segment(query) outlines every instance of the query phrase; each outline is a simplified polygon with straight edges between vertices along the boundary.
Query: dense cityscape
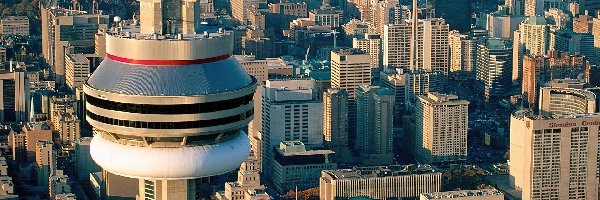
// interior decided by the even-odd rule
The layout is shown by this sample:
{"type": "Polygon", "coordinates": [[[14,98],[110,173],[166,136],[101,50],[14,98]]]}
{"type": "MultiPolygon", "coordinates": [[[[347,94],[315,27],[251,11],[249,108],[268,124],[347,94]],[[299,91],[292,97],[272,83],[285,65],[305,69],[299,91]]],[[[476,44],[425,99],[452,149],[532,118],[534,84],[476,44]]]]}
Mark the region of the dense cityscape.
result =
{"type": "Polygon", "coordinates": [[[211,199],[220,200],[320,199],[487,200],[600,200],[600,0],[0,0],[0,199],[103,200],[211,199]]]}

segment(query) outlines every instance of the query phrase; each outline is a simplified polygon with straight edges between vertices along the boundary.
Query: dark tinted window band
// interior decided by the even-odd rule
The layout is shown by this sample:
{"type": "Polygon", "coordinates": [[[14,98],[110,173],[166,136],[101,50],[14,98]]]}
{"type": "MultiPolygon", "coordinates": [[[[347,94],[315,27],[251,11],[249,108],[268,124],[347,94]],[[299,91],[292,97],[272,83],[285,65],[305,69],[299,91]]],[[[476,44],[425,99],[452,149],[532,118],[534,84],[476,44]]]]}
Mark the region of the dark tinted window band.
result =
{"type": "Polygon", "coordinates": [[[99,115],[88,111],[86,115],[92,119],[99,122],[111,125],[119,126],[136,128],[159,129],[181,129],[202,128],[215,126],[224,125],[248,119],[253,115],[253,109],[241,114],[223,118],[207,120],[192,121],[178,122],[155,122],[135,121],[115,119],[99,115]]]}
{"type": "Polygon", "coordinates": [[[242,97],[221,101],[203,103],[191,104],[162,105],[142,104],[121,103],[97,98],[85,94],[86,102],[97,107],[109,110],[143,114],[192,114],[212,112],[225,110],[239,107],[250,103],[253,98],[253,93],[242,97]]]}

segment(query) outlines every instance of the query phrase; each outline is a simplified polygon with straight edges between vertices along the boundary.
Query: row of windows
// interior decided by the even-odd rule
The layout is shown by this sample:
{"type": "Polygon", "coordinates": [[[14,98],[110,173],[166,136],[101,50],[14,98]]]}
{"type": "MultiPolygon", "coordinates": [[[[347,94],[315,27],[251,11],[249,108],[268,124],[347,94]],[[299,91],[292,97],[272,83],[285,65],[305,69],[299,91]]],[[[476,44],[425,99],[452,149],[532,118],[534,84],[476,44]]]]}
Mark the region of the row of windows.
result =
{"type": "Polygon", "coordinates": [[[254,114],[252,109],[246,112],[241,114],[223,118],[207,120],[192,121],[178,122],[156,122],[134,121],[115,119],[95,114],[91,112],[87,111],[87,116],[96,121],[107,124],[111,125],[129,127],[136,128],[159,129],[181,129],[202,128],[223,125],[245,120],[249,118],[254,114]]]}
{"type": "Polygon", "coordinates": [[[101,99],[85,94],[86,102],[97,107],[110,110],[127,112],[129,113],[152,114],[192,114],[212,112],[225,110],[239,107],[248,104],[253,98],[253,93],[245,96],[233,99],[225,100],[222,101],[190,104],[162,105],[141,104],[121,103],[101,99]]]}

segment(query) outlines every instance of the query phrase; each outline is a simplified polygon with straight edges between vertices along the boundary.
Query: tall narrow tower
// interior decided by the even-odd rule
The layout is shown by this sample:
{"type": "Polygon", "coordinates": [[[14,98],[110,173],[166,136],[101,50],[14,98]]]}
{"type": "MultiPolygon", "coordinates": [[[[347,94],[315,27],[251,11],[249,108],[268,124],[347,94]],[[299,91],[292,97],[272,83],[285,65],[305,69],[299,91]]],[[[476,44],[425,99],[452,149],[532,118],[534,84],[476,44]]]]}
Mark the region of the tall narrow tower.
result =
{"type": "Polygon", "coordinates": [[[107,172],[118,175],[139,180],[139,199],[198,199],[200,188],[198,178],[221,174],[236,169],[249,155],[250,145],[246,134],[241,130],[253,117],[253,96],[256,86],[256,79],[247,74],[232,55],[233,47],[232,34],[221,30],[212,32],[201,29],[195,20],[199,10],[199,3],[195,0],[140,0],[140,25],[120,23],[106,34],[106,57],[84,86],[87,113],[86,118],[94,129],[94,137],[91,142],[90,152],[93,160],[107,172]]]}

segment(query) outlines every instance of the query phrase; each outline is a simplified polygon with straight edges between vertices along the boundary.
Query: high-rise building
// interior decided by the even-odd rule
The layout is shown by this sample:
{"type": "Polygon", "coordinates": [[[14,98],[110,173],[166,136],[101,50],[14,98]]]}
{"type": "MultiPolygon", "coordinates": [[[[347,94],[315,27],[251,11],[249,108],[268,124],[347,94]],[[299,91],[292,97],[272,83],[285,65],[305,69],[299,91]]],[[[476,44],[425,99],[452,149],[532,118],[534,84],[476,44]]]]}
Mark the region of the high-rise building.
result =
{"type": "Polygon", "coordinates": [[[347,91],[349,100],[354,100],[356,96],[355,88],[364,84],[371,84],[370,55],[359,49],[340,49],[331,52],[331,88],[340,88],[347,91]]]}
{"type": "Polygon", "coordinates": [[[26,135],[21,132],[13,131],[15,130],[11,129],[8,136],[8,140],[9,144],[12,148],[11,149],[12,155],[12,159],[16,161],[25,161],[27,157],[26,135]]]}
{"type": "Polygon", "coordinates": [[[596,113],[598,109],[597,106],[597,96],[594,92],[584,88],[585,84],[581,82],[570,79],[557,79],[552,81],[546,86],[540,88],[539,109],[541,114],[550,115],[568,115],[575,114],[596,113]]]}
{"type": "Polygon", "coordinates": [[[563,29],[572,28],[568,26],[572,25],[572,23],[571,16],[570,16],[562,10],[557,8],[552,8],[549,10],[544,12],[544,16],[547,20],[549,24],[550,24],[554,27],[553,28],[559,29],[563,29]]]}
{"type": "Polygon", "coordinates": [[[385,25],[384,27],[383,54],[383,65],[385,69],[384,71],[392,71],[393,68],[409,69],[410,62],[411,40],[411,25],[408,21],[404,21],[399,23],[385,25]]]}
{"type": "Polygon", "coordinates": [[[522,199],[526,200],[539,199],[598,199],[598,134],[600,122],[600,114],[550,115],[537,115],[528,110],[521,110],[512,114],[510,122],[510,136],[509,185],[522,192],[522,199]]]}
{"type": "Polygon", "coordinates": [[[350,198],[360,196],[376,199],[405,198],[416,198],[423,193],[437,192],[441,191],[442,177],[442,173],[438,172],[428,165],[392,165],[388,166],[360,167],[355,167],[351,169],[327,170],[321,172],[321,177],[319,180],[320,198],[324,200],[332,200],[342,198],[350,198]]]}
{"type": "MultiPolygon", "coordinates": [[[[262,149],[260,154],[262,167],[261,170],[266,171],[272,170],[274,154],[273,149],[277,147],[281,141],[285,141],[298,140],[309,146],[321,146],[323,143],[323,103],[317,99],[315,88],[315,82],[310,79],[293,79],[291,80],[268,80],[265,85],[260,86],[262,94],[262,111],[261,145],[262,149]]],[[[265,174],[267,178],[271,178],[273,174],[265,174]]]]}
{"type": "Polygon", "coordinates": [[[567,53],[560,55],[551,53],[550,56],[525,56],[523,62],[523,66],[522,93],[524,97],[530,105],[535,105],[539,97],[539,87],[554,79],[563,79],[567,78],[572,79],[584,78],[589,76],[589,64],[583,56],[571,56],[567,53]]]}
{"type": "Polygon", "coordinates": [[[349,150],[350,150],[348,134],[349,134],[348,127],[348,94],[344,89],[332,88],[323,93],[323,130],[324,140],[331,150],[335,151],[335,155],[338,160],[342,160],[348,156],[351,156],[349,150]]]}
{"type": "Polygon", "coordinates": [[[318,186],[318,183],[314,180],[318,180],[323,170],[337,170],[337,164],[332,161],[331,157],[334,152],[330,150],[307,150],[304,144],[299,141],[282,141],[277,148],[273,150],[275,154],[272,173],[272,177],[275,188],[280,194],[295,189],[304,190],[318,186]]]}
{"type": "Polygon", "coordinates": [[[253,95],[258,81],[246,73],[232,55],[233,49],[232,32],[203,30],[196,18],[199,4],[172,0],[166,1],[140,0],[140,26],[123,21],[117,28],[106,33],[106,57],[84,85],[87,115],[86,119],[94,129],[94,136],[90,145],[90,153],[94,161],[104,170],[105,188],[107,192],[137,186],[137,196],[141,199],[198,199],[200,194],[200,178],[224,173],[236,169],[250,154],[250,144],[247,136],[241,129],[247,125],[253,117],[253,95]]]}
{"type": "Polygon", "coordinates": [[[394,23],[399,20],[400,20],[401,16],[396,14],[400,13],[394,11],[401,9],[399,6],[398,1],[378,0],[371,2],[371,10],[370,12],[371,16],[369,17],[370,21],[368,21],[369,25],[369,33],[373,34],[377,34],[383,36],[384,30],[384,26],[388,24],[394,23]]]}
{"type": "Polygon", "coordinates": [[[6,16],[8,17],[4,17],[0,18],[0,34],[7,35],[11,35],[28,36],[29,34],[29,20],[27,16],[6,16]]]}
{"type": "Polygon", "coordinates": [[[451,31],[448,38],[450,50],[449,49],[450,71],[450,76],[455,79],[462,80],[471,80],[475,79],[475,72],[477,60],[476,58],[477,46],[477,41],[468,36],[470,35],[461,34],[457,31],[451,31]]]}
{"type": "MultiPolygon", "coordinates": [[[[448,60],[449,48],[448,43],[449,27],[442,18],[430,18],[428,19],[418,19],[417,40],[416,38],[417,46],[416,50],[418,57],[415,70],[422,69],[436,71],[440,71],[446,75],[448,74],[448,60]]],[[[387,68],[399,68],[408,69],[412,62],[410,58],[411,48],[411,38],[410,36],[412,32],[410,19],[398,24],[391,24],[384,27],[384,56],[383,65],[387,68]]]]}
{"type": "Polygon", "coordinates": [[[407,77],[401,69],[398,69],[398,72],[389,74],[382,72],[381,79],[381,86],[390,89],[394,94],[395,101],[394,104],[394,120],[395,126],[399,126],[401,121],[401,117],[405,108],[406,94],[406,87],[407,77]]]}
{"type": "Polygon", "coordinates": [[[65,78],[66,84],[69,89],[74,92],[78,88],[82,87],[84,83],[88,78],[91,73],[90,70],[90,63],[84,54],[66,54],[65,57],[65,78]]]}
{"type": "Polygon", "coordinates": [[[439,72],[433,72],[420,70],[407,73],[406,78],[405,103],[407,110],[412,111],[419,102],[418,96],[425,95],[430,92],[443,92],[445,88],[446,78],[443,73],[439,72]]]}
{"type": "Polygon", "coordinates": [[[89,14],[84,11],[71,10],[57,7],[46,7],[41,5],[42,41],[42,53],[48,64],[52,67],[52,71],[56,74],[56,81],[57,85],[63,85],[65,82],[65,54],[78,53],[85,53],[90,54],[94,53],[95,47],[95,36],[98,31],[107,29],[109,22],[109,16],[107,15],[92,13],[89,14]],[[74,47],[71,52],[68,47],[74,47]]]}
{"type": "Polygon", "coordinates": [[[393,114],[395,98],[394,97],[394,92],[387,88],[382,88],[378,86],[364,85],[357,87],[356,112],[357,123],[356,128],[356,138],[355,149],[361,153],[362,163],[366,165],[385,165],[394,163],[393,144],[393,114]]]}
{"type": "Polygon", "coordinates": [[[524,11],[524,15],[530,17],[539,16],[543,16],[545,11],[549,10],[553,8],[563,9],[567,9],[566,8],[567,1],[561,0],[525,0],[524,5],[525,7],[524,11]]]}
{"type": "Polygon", "coordinates": [[[578,0],[581,12],[587,12],[595,15],[599,10],[600,12],[600,2],[593,0],[578,0]]]}
{"type": "Polygon", "coordinates": [[[56,152],[53,147],[53,143],[50,141],[38,141],[36,144],[36,156],[35,163],[37,178],[37,186],[49,186],[49,178],[55,174],[56,170],[56,152]]]}
{"type": "Polygon", "coordinates": [[[215,11],[214,0],[199,0],[200,4],[200,17],[204,17],[209,18],[207,17],[212,17],[215,15],[215,11]]]}
{"type": "Polygon", "coordinates": [[[493,38],[513,39],[514,35],[513,36],[514,31],[519,29],[520,23],[524,21],[527,17],[520,15],[509,15],[501,11],[497,11],[486,15],[486,29],[489,33],[489,36],[493,38]]]}
{"type": "Polygon", "coordinates": [[[267,1],[265,0],[231,0],[230,2],[231,12],[232,18],[236,20],[239,24],[243,25],[247,25],[248,23],[248,15],[251,7],[257,5],[261,3],[267,3],[267,1]]]}
{"type": "Polygon", "coordinates": [[[449,24],[451,30],[457,30],[464,33],[469,31],[471,27],[471,12],[472,14],[471,5],[471,0],[434,0],[428,2],[433,6],[435,17],[445,19],[446,23],[449,24]]]}
{"type": "Polygon", "coordinates": [[[505,5],[508,6],[510,14],[516,16],[521,16],[525,15],[525,0],[505,0],[505,5]]]}
{"type": "Polygon", "coordinates": [[[593,19],[593,24],[592,35],[594,35],[594,42],[595,56],[595,60],[591,61],[591,63],[596,65],[600,65],[600,13],[598,16],[593,19]]]}
{"type": "Polygon", "coordinates": [[[457,95],[450,95],[433,92],[429,92],[426,96],[419,96],[419,103],[416,110],[415,143],[415,151],[417,160],[422,163],[442,163],[446,164],[453,163],[462,163],[466,161],[467,153],[468,108],[469,101],[463,100],[459,100],[457,95]]]}
{"type": "Polygon", "coordinates": [[[370,66],[372,69],[381,67],[382,61],[382,43],[381,38],[379,34],[365,34],[363,39],[357,38],[353,38],[353,48],[356,48],[361,50],[370,55],[370,66]]]}
{"type": "Polygon", "coordinates": [[[4,71],[0,71],[0,88],[2,91],[2,100],[0,103],[0,108],[3,108],[0,112],[0,121],[5,122],[25,122],[29,120],[28,118],[30,105],[30,91],[29,80],[25,71],[21,69],[15,69],[17,70],[4,71]]]}
{"type": "Polygon", "coordinates": [[[577,17],[573,18],[573,31],[576,33],[592,33],[593,27],[593,17],[587,14],[582,14],[584,15],[580,15],[577,17]]]}
{"type": "Polygon", "coordinates": [[[550,37],[550,45],[549,49],[558,52],[563,52],[568,53],[572,55],[581,55],[585,56],[587,60],[594,60],[595,58],[594,40],[594,36],[589,33],[576,33],[569,30],[551,30],[550,37]]]}
{"type": "Polygon", "coordinates": [[[519,27],[520,36],[519,37],[519,42],[523,47],[523,51],[524,55],[545,55],[547,50],[549,49],[549,41],[550,27],[547,22],[545,18],[540,16],[532,16],[527,19],[520,24],[519,27]]]}
{"type": "Polygon", "coordinates": [[[477,55],[476,80],[477,80],[475,85],[478,91],[483,94],[486,100],[489,100],[495,97],[500,97],[505,96],[512,86],[511,78],[513,69],[511,60],[513,51],[512,46],[509,41],[496,38],[490,38],[478,44],[477,55]]]}
{"type": "Polygon", "coordinates": [[[23,132],[25,136],[26,147],[27,151],[27,160],[34,161],[36,156],[36,148],[37,142],[42,141],[53,141],[52,135],[52,131],[48,125],[44,122],[31,122],[26,124],[25,124],[23,128],[23,132]]]}

